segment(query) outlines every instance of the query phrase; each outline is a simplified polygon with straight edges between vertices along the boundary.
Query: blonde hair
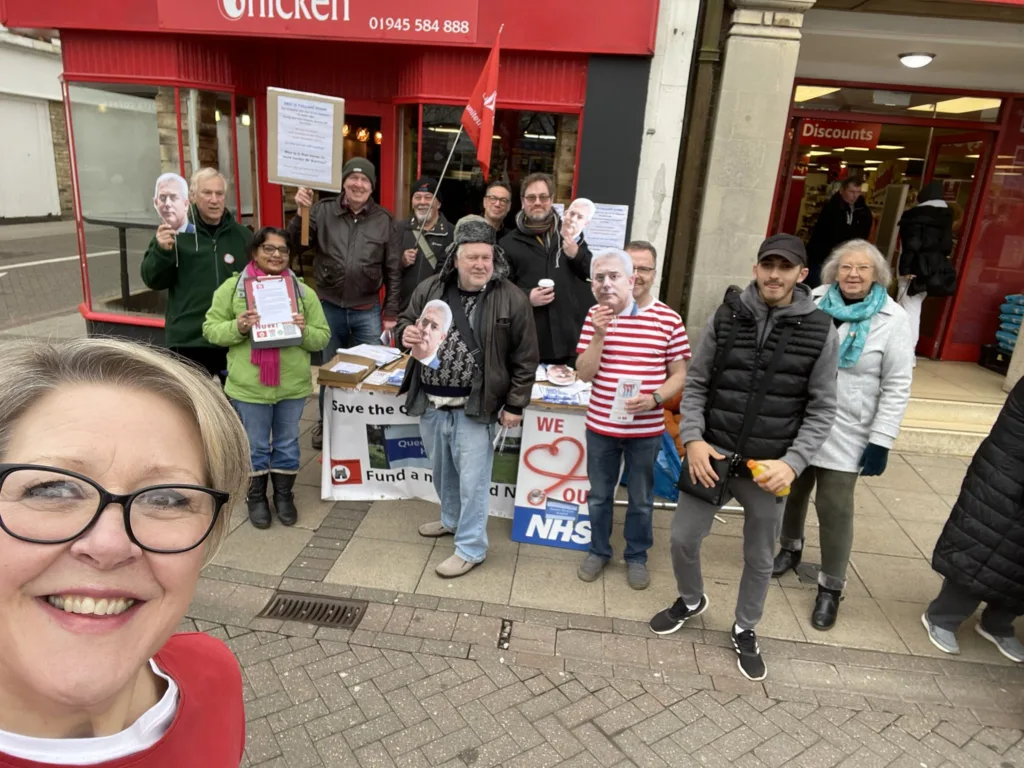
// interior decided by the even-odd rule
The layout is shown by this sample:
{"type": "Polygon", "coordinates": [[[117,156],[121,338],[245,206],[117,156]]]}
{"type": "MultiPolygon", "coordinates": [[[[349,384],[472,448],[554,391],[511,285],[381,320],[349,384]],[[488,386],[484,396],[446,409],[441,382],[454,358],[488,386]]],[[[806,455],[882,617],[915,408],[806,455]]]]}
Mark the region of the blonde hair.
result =
{"type": "Polygon", "coordinates": [[[839,246],[834,250],[825,262],[821,271],[821,281],[824,286],[835,282],[837,277],[840,262],[843,257],[852,253],[864,253],[871,259],[875,273],[874,282],[878,283],[887,289],[892,281],[892,273],[891,268],[878,248],[866,240],[854,239],[839,246]]]}
{"type": "Polygon", "coordinates": [[[0,392],[4,393],[0,413],[0,457],[5,455],[13,430],[24,413],[43,396],[63,385],[100,384],[153,393],[181,408],[191,415],[199,432],[204,452],[203,460],[207,485],[230,495],[205,543],[205,565],[213,559],[228,530],[233,502],[244,496],[251,467],[247,437],[240,421],[219,387],[197,370],[152,347],[106,338],[85,338],[58,342],[19,340],[0,345],[0,392]]]}
{"type": "Polygon", "coordinates": [[[204,182],[215,177],[220,178],[224,183],[226,192],[227,186],[227,179],[217,168],[205,167],[196,171],[191,178],[189,191],[194,203],[199,191],[200,185],[204,182]]]}

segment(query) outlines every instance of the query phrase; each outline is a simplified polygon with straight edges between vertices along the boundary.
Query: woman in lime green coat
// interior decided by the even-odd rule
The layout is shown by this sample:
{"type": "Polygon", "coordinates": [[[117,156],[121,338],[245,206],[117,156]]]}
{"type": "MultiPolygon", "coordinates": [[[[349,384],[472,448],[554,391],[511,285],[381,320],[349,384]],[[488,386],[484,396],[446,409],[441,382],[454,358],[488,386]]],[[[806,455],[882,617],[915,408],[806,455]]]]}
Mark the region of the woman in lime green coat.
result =
{"type": "Polygon", "coordinates": [[[312,393],[310,354],[321,350],[329,343],[330,331],[318,296],[288,269],[290,248],[287,232],[266,226],[255,235],[250,245],[250,263],[240,275],[229,278],[217,289],[203,326],[203,335],[212,344],[227,347],[228,376],[225,391],[239,415],[249,438],[252,470],[247,503],[251,523],[258,528],[268,528],[272,522],[267,496],[268,474],[273,483],[275,508],[281,524],[292,525],[298,520],[293,493],[294,480],[300,466],[299,423],[307,399],[312,393]],[[280,274],[293,281],[299,312],[293,316],[294,323],[302,332],[301,345],[267,349],[252,349],[250,333],[259,320],[258,313],[248,308],[245,286],[247,281],[280,274]]]}

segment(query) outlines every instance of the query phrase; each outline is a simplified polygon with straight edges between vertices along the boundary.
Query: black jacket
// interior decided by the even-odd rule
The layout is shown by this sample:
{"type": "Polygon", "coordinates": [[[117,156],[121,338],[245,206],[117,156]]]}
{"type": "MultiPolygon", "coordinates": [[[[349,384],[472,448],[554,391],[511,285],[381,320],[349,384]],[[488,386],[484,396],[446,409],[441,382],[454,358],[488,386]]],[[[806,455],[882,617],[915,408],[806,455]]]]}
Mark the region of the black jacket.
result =
{"type": "Polygon", "coordinates": [[[958,499],[935,546],[932,563],[935,570],[979,599],[1024,616],[1024,378],[1011,392],[991,432],[977,451],[966,474],[958,499]]]}
{"type": "Polygon", "coordinates": [[[576,348],[587,312],[595,302],[589,283],[592,255],[584,239],[580,241],[579,250],[575,258],[569,258],[564,252],[558,253],[561,237],[552,237],[550,246],[546,247],[540,238],[525,234],[517,228],[499,242],[510,267],[509,279],[528,296],[542,278],[554,280],[555,301],[546,306],[533,308],[541,362],[563,361],[575,356],[576,348]]]}
{"type": "Polygon", "coordinates": [[[446,249],[453,242],[454,228],[444,215],[439,213],[438,220],[432,230],[423,230],[423,237],[431,248],[435,259],[435,266],[431,266],[421,247],[417,244],[416,233],[420,226],[414,216],[398,225],[400,233],[400,252],[416,247],[418,252],[415,263],[406,268],[403,263],[400,297],[400,312],[406,308],[415,289],[422,281],[438,273],[447,259],[446,249]]]}
{"type": "MultiPolygon", "coordinates": [[[[500,254],[496,254],[494,275],[483,305],[483,317],[469,319],[484,356],[483,372],[477,369],[465,411],[467,416],[475,421],[489,424],[495,422],[502,407],[507,405],[510,413],[521,414],[530,401],[539,362],[536,333],[528,298],[505,277],[508,268],[500,254]]],[[[399,317],[395,337],[401,341],[405,328],[416,322],[426,304],[433,299],[444,299],[449,284],[459,278],[450,256],[439,274],[421,283],[415,290],[407,307],[399,317]]],[[[420,416],[426,411],[428,403],[420,382],[420,363],[410,359],[399,394],[408,392],[406,402],[409,415],[420,416]]]]}
{"type": "Polygon", "coordinates": [[[809,264],[821,265],[837,246],[854,239],[869,239],[874,219],[863,197],[858,198],[852,209],[843,200],[838,191],[824,206],[814,227],[807,246],[809,264]]]}
{"type": "Polygon", "coordinates": [[[899,263],[899,275],[915,275],[908,289],[910,296],[925,292],[934,296],[953,296],[956,286],[956,272],[949,258],[953,248],[952,224],[953,220],[952,211],[947,207],[939,207],[928,205],[919,205],[905,212],[899,222],[902,251],[899,263]]]}

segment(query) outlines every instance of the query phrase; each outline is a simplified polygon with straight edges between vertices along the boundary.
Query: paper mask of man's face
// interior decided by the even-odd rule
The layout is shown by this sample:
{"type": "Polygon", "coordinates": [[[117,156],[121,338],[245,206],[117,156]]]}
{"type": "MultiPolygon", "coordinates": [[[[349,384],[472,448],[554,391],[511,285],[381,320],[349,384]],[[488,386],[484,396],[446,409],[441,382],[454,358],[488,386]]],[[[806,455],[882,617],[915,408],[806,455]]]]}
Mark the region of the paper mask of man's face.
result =
{"type": "Polygon", "coordinates": [[[168,174],[161,177],[156,188],[154,202],[154,207],[163,222],[178,232],[184,231],[188,225],[187,213],[189,204],[186,182],[182,177],[174,174],[168,174]]]}
{"type": "Polygon", "coordinates": [[[566,209],[562,226],[562,235],[569,239],[576,239],[584,231],[591,221],[593,211],[590,203],[581,199],[577,199],[566,209]]]}

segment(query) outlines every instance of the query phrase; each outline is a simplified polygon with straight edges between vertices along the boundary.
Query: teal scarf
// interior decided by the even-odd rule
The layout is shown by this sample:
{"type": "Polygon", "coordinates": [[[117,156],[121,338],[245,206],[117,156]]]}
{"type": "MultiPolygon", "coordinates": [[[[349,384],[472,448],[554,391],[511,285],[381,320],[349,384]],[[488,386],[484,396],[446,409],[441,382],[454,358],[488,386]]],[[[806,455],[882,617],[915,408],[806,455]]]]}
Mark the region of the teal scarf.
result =
{"type": "Polygon", "coordinates": [[[886,304],[888,297],[886,290],[879,284],[875,283],[863,301],[847,305],[844,300],[837,283],[833,283],[819,304],[819,308],[834,318],[844,323],[848,322],[852,324],[849,332],[841,344],[839,354],[839,368],[850,368],[857,364],[862,352],[871,326],[871,320],[886,304]]]}

